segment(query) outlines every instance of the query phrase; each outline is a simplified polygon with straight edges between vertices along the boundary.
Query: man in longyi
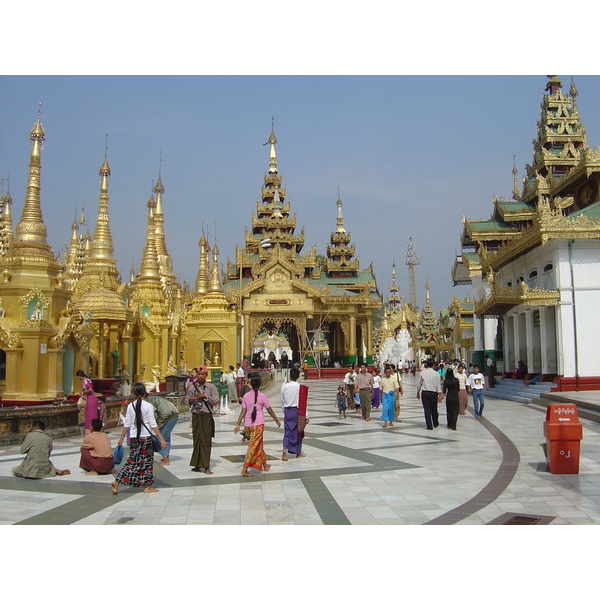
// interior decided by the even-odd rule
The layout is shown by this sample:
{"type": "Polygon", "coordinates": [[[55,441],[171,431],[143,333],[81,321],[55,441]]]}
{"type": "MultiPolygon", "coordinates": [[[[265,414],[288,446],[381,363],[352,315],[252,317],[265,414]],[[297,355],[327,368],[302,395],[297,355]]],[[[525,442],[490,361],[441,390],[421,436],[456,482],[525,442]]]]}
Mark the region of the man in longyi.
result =
{"type": "Polygon", "coordinates": [[[194,472],[202,471],[208,475],[213,474],[210,465],[214,420],[212,414],[213,408],[219,404],[219,397],[217,389],[214,384],[206,381],[208,370],[205,366],[199,366],[197,378],[186,390],[186,399],[191,408],[192,416],[193,450],[190,463],[194,472]]]}
{"type": "Polygon", "coordinates": [[[300,395],[300,385],[297,381],[300,375],[300,370],[296,367],[290,368],[290,381],[284,382],[281,387],[281,404],[284,411],[284,431],[282,461],[288,461],[288,452],[295,454],[298,458],[306,456],[302,452],[302,443],[303,433],[299,434],[298,429],[298,422],[300,395]]]}

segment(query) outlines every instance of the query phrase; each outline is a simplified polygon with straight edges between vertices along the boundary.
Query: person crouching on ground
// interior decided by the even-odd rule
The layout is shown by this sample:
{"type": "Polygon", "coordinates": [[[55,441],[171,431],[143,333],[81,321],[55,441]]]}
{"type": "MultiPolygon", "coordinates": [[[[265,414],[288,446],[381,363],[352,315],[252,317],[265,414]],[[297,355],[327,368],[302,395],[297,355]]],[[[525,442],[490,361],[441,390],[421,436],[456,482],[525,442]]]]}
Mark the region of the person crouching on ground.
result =
{"type": "Polygon", "coordinates": [[[26,457],[20,465],[12,469],[13,475],[19,477],[37,479],[71,474],[69,470],[57,470],[49,459],[52,449],[52,440],[49,435],[45,433],[45,424],[41,421],[35,421],[32,425],[31,431],[28,433],[23,442],[20,450],[21,454],[26,454],[26,457]]]}
{"type": "Polygon", "coordinates": [[[81,448],[81,457],[79,467],[86,471],[86,475],[93,476],[105,474],[109,474],[114,468],[113,453],[109,439],[103,429],[103,424],[101,419],[98,418],[91,421],[91,432],[85,436],[81,448]]]}
{"type": "Polygon", "coordinates": [[[239,432],[241,423],[244,418],[245,428],[249,435],[249,442],[244,463],[241,474],[247,477],[252,477],[247,468],[251,468],[261,471],[269,471],[270,469],[264,450],[264,414],[262,410],[266,409],[279,428],[281,423],[275,414],[265,394],[259,391],[261,383],[260,375],[251,377],[250,382],[253,390],[245,394],[242,401],[242,408],[236,425],[234,429],[234,435],[239,432]]]}

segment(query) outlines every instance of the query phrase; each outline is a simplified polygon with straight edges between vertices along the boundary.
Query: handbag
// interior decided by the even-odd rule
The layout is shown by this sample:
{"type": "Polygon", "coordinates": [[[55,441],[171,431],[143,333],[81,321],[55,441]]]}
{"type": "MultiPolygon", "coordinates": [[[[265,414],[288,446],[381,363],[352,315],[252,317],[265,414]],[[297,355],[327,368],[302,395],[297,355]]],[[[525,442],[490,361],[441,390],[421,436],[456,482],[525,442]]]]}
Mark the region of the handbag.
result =
{"type": "Polygon", "coordinates": [[[124,456],[124,449],[122,445],[117,445],[114,450],[113,453],[113,460],[115,465],[119,465],[122,461],[124,456]]]}
{"type": "Polygon", "coordinates": [[[145,423],[142,423],[146,429],[150,434],[152,440],[153,448],[153,449],[155,453],[159,453],[162,449],[162,445],[160,440],[154,433],[149,430],[145,423]]]}

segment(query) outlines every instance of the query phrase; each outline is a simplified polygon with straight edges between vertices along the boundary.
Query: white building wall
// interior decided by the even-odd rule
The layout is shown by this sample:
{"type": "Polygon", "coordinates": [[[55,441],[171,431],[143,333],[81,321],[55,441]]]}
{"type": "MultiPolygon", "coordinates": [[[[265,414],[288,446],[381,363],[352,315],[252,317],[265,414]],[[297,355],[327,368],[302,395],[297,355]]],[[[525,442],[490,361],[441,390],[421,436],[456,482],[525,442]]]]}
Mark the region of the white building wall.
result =
{"type": "Polygon", "coordinates": [[[498,278],[501,285],[511,284],[516,287],[520,276],[531,287],[538,287],[560,291],[560,301],[554,309],[540,309],[540,330],[533,332],[532,323],[533,308],[517,307],[506,314],[513,317],[514,329],[513,343],[516,360],[524,360],[518,356],[527,354],[527,366],[532,373],[540,360],[537,356],[537,338],[539,334],[542,367],[566,377],[583,377],[600,376],[600,360],[598,356],[598,341],[600,337],[600,240],[575,239],[569,257],[569,239],[555,239],[518,258],[501,269],[498,278]],[[572,280],[575,285],[575,313],[573,309],[572,280]],[[574,346],[577,337],[577,350],[574,346]],[[554,323],[549,321],[554,316],[554,323]],[[531,278],[533,272],[538,274],[531,278]]]}

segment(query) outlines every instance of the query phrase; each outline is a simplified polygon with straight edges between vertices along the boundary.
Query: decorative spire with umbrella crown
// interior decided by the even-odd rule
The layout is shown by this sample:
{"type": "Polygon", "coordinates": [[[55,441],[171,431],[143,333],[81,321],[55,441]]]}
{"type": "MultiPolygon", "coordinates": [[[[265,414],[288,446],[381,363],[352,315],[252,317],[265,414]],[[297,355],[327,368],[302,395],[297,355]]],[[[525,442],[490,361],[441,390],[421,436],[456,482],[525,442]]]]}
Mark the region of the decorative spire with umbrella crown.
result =
{"type": "Polygon", "coordinates": [[[341,202],[339,187],[338,188],[337,211],[337,224],[336,233],[346,233],[346,230],[344,228],[344,222],[342,210],[342,200],[341,202]]]}
{"type": "Polygon", "coordinates": [[[203,231],[199,241],[200,253],[199,268],[196,280],[195,290],[195,294],[200,295],[204,295],[208,292],[209,278],[209,260],[208,255],[210,251],[205,235],[203,231]]]}
{"type": "Polygon", "coordinates": [[[140,273],[138,278],[138,282],[149,280],[154,280],[160,283],[160,275],[158,263],[158,257],[155,239],[155,202],[152,195],[147,204],[148,210],[147,235],[140,266],[140,273]]]}
{"type": "Polygon", "coordinates": [[[45,139],[45,133],[40,120],[41,114],[41,108],[39,108],[37,120],[30,133],[29,139],[32,143],[31,148],[29,168],[29,175],[25,202],[20,222],[16,225],[16,246],[21,250],[28,248],[36,248],[48,256],[53,256],[51,249],[47,242],[47,230],[43,220],[40,201],[40,187],[41,153],[45,139]]]}
{"type": "Polygon", "coordinates": [[[269,173],[277,173],[277,159],[276,154],[275,145],[277,141],[274,131],[274,116],[272,119],[272,130],[268,140],[266,143],[271,145],[270,146],[269,169],[269,173]]]}
{"type": "Polygon", "coordinates": [[[212,253],[212,267],[210,280],[208,288],[208,292],[222,292],[221,281],[220,279],[218,262],[219,252],[218,248],[215,241],[213,246],[212,253]]]}
{"type": "MultiPolygon", "coordinates": [[[[161,170],[159,166],[158,180],[152,188],[156,198],[154,212],[155,242],[161,277],[166,286],[171,286],[176,282],[176,278],[173,267],[172,260],[168,252],[165,239],[162,199],[165,190],[161,180],[161,170]]],[[[164,159],[160,158],[161,162],[164,159]]]]}
{"type": "Polygon", "coordinates": [[[107,147],[105,147],[104,160],[99,170],[100,180],[100,190],[98,215],[95,228],[82,278],[79,283],[83,285],[91,280],[94,287],[100,283],[109,290],[116,291],[118,284],[118,273],[116,267],[116,261],[113,254],[114,246],[109,224],[108,205],[109,198],[108,193],[108,180],[111,173],[107,158],[107,147]],[[100,273],[103,273],[104,281],[100,280],[100,273]]]}

